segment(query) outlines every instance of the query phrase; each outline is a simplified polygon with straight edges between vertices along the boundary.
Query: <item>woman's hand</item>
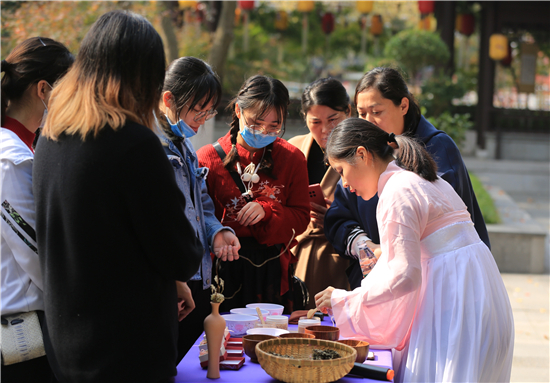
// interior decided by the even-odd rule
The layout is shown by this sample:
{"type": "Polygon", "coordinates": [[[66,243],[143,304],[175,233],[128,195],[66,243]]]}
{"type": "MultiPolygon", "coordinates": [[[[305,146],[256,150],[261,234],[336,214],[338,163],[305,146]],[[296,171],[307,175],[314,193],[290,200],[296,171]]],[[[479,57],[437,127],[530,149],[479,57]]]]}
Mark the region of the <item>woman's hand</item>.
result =
{"type": "Polygon", "coordinates": [[[316,307],[324,313],[327,314],[328,309],[332,309],[331,300],[332,292],[333,292],[335,288],[330,286],[329,285],[324,291],[320,292],[315,295],[315,301],[316,307]]]}
{"type": "Polygon", "coordinates": [[[332,202],[329,200],[325,198],[326,206],[327,207],[323,206],[310,202],[311,209],[310,212],[311,221],[315,227],[319,228],[323,228],[324,226],[324,221],[325,215],[332,202]]]}
{"type": "Polygon", "coordinates": [[[181,321],[195,308],[195,304],[192,295],[191,291],[186,282],[176,281],[177,292],[178,302],[178,320],[181,321]]]}
{"type": "Polygon", "coordinates": [[[238,251],[241,247],[240,243],[238,239],[231,231],[227,230],[221,230],[214,236],[213,243],[213,250],[217,258],[219,258],[223,261],[229,261],[238,260],[239,256],[238,251]]]}
{"type": "Polygon", "coordinates": [[[259,222],[265,217],[265,212],[263,208],[259,203],[255,202],[248,202],[240,211],[237,216],[237,221],[243,226],[248,226],[253,225],[259,222]]]}

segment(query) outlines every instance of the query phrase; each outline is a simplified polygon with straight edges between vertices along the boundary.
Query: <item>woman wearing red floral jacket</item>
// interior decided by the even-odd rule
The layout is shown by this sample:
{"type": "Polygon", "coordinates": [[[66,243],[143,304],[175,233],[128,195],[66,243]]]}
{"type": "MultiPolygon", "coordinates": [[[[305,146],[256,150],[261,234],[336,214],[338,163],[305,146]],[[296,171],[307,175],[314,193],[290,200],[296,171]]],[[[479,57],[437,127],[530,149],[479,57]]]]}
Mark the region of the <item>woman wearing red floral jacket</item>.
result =
{"type": "Polygon", "coordinates": [[[297,260],[288,249],[296,244],[295,237],[305,230],[309,221],[309,208],[307,162],[301,151],[279,137],[283,134],[289,100],[288,89],[278,80],[264,76],[257,75],[247,79],[229,107],[234,111],[230,131],[216,143],[202,148],[197,152],[200,166],[210,168],[207,180],[209,193],[215,205],[216,215],[224,225],[233,228],[241,244],[240,259],[232,262],[221,262],[218,273],[225,283],[223,310],[244,306],[249,303],[261,302],[283,304],[286,312],[292,311],[292,296],[289,281],[293,265],[297,260]],[[281,257],[272,259],[281,253],[281,257]]]}

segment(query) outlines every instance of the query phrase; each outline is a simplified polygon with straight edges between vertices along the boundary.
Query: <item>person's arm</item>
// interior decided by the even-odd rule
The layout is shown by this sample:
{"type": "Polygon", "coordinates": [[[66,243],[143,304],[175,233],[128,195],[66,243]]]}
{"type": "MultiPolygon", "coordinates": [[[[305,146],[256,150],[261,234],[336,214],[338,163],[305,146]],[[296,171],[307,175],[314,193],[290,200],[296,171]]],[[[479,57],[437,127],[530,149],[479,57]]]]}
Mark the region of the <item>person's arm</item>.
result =
{"type": "Polygon", "coordinates": [[[325,235],[329,241],[340,255],[357,259],[357,248],[360,243],[364,241],[368,242],[370,247],[374,249],[378,243],[378,227],[376,223],[376,210],[378,199],[377,195],[368,201],[359,201],[360,198],[343,187],[340,179],[337,185],[334,195],[334,200],[331,206],[327,211],[325,215],[324,227],[325,235]],[[363,218],[359,219],[360,214],[363,218]]]}
{"type": "Polygon", "coordinates": [[[222,225],[215,215],[215,209],[214,204],[208,192],[206,182],[202,179],[201,188],[201,200],[207,235],[207,238],[210,246],[215,255],[223,260],[237,260],[239,256],[238,252],[240,249],[240,243],[232,228],[222,225]]]}
{"type": "Polygon", "coordinates": [[[186,282],[176,281],[176,286],[178,301],[178,320],[181,321],[189,314],[193,311],[196,306],[193,298],[192,293],[186,282]]]}
{"type": "MultiPolygon", "coordinates": [[[[286,168],[291,172],[286,178],[285,187],[286,201],[284,205],[270,198],[264,197],[257,198],[255,201],[262,205],[266,215],[261,221],[254,225],[249,226],[250,229],[257,241],[263,244],[272,245],[284,243],[286,245],[294,234],[294,238],[300,234],[305,231],[310,219],[310,210],[308,190],[307,164],[305,158],[301,152],[297,151],[285,160],[293,165],[286,168]]],[[[293,239],[294,245],[297,241],[293,239]]]]}
{"type": "MultiPolygon", "coordinates": [[[[408,332],[413,320],[422,282],[420,240],[421,232],[428,210],[428,205],[417,198],[406,198],[412,195],[402,189],[391,192],[387,204],[380,206],[378,220],[382,227],[381,236],[382,256],[367,278],[363,279],[361,287],[349,292],[342,290],[334,290],[331,295],[331,305],[337,325],[341,329],[342,337],[367,339],[371,344],[387,348],[401,348],[405,345],[408,332]]],[[[401,189],[388,183],[385,190],[390,187],[401,189]]]]}
{"type": "Polygon", "coordinates": [[[194,275],[198,269],[203,253],[203,249],[197,234],[185,215],[185,198],[177,186],[172,168],[156,136],[155,139],[143,140],[129,149],[126,158],[133,158],[132,166],[124,166],[125,172],[121,175],[126,192],[125,201],[130,215],[129,220],[133,225],[136,235],[150,263],[159,273],[167,278],[182,281],[186,281],[194,275]]]}
{"type": "Polygon", "coordinates": [[[486,226],[475,195],[468,172],[465,165],[458,148],[452,139],[447,134],[438,134],[431,139],[425,146],[437,164],[438,168],[438,175],[450,184],[465,203],[472,220],[481,240],[490,248],[490,242],[486,226]]]}
{"type": "Polygon", "coordinates": [[[43,279],[41,271],[36,240],[35,227],[36,220],[35,213],[35,204],[32,191],[32,157],[17,164],[7,159],[2,159],[0,163],[1,189],[0,201],[1,207],[0,227],[1,236],[11,251],[16,262],[38,288],[43,291],[43,279]]]}

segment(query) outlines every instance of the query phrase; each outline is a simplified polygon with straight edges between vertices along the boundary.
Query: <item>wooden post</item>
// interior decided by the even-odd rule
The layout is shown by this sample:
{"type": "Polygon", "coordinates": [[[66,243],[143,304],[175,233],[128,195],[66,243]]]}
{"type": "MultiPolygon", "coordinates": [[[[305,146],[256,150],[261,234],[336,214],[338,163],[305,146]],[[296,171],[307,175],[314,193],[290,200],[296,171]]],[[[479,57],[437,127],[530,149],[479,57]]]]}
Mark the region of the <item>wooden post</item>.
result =
{"type": "Polygon", "coordinates": [[[437,20],[437,29],[442,39],[448,47],[450,54],[449,60],[445,66],[445,71],[450,77],[454,72],[454,45],[455,35],[454,37],[456,13],[455,11],[456,1],[437,1],[435,4],[435,16],[437,20]]]}
{"type": "Polygon", "coordinates": [[[302,22],[302,53],[304,56],[307,54],[307,50],[308,30],[308,13],[304,12],[303,11],[302,22]]]}
{"type": "Polygon", "coordinates": [[[477,147],[482,150],[486,149],[485,132],[491,124],[491,114],[493,107],[494,79],[495,73],[495,63],[489,58],[489,37],[495,31],[496,21],[496,2],[483,2],[481,18],[484,22],[481,25],[479,57],[478,90],[478,101],[476,113],[477,147]]]}
{"type": "Polygon", "coordinates": [[[243,27],[243,48],[244,52],[248,52],[249,48],[249,17],[248,12],[247,10],[243,10],[243,18],[244,22],[243,27]]]}

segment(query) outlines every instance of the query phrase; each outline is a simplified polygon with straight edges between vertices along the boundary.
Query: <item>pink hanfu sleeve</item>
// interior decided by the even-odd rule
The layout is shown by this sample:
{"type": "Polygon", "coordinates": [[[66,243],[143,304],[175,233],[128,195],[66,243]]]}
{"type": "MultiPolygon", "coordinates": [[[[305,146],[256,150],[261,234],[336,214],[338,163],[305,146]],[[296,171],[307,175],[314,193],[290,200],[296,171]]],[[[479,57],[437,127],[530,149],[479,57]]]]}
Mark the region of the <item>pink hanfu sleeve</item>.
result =
{"type": "Polygon", "coordinates": [[[336,323],[340,329],[341,337],[345,338],[366,340],[374,346],[382,348],[395,348],[400,351],[407,343],[419,297],[422,280],[420,240],[422,229],[426,224],[428,213],[428,203],[411,189],[386,187],[380,199],[377,210],[382,255],[373,270],[362,282],[361,286],[350,292],[342,290],[334,290],[331,299],[332,308],[336,323]]]}

